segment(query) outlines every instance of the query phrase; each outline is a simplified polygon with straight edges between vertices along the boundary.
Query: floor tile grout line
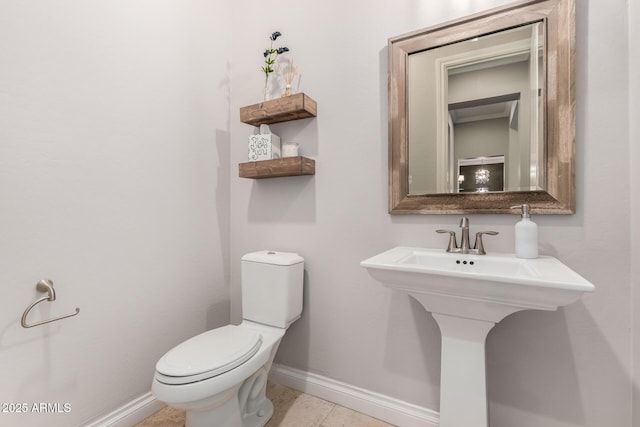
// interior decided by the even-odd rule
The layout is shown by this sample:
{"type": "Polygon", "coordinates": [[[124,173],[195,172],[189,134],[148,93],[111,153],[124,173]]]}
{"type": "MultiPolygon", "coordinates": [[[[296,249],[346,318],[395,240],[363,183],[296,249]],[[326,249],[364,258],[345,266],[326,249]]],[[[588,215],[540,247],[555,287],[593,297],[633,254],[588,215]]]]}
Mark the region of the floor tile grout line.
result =
{"type": "MultiPolygon", "coordinates": [[[[320,422],[319,427],[323,427],[324,423],[326,420],[331,414],[335,409],[337,405],[335,403],[324,400],[331,405],[331,410],[327,412],[327,413],[322,419],[320,422]]],[[[321,399],[323,400],[325,399],[321,399]]]]}

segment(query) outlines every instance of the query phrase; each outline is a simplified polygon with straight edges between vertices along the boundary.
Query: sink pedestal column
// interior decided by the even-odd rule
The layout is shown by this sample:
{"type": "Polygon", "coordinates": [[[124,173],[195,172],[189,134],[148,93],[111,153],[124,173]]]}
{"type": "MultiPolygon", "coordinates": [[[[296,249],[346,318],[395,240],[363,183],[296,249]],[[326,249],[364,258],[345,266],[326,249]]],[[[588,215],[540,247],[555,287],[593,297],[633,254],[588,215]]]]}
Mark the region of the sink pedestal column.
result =
{"type": "Polygon", "coordinates": [[[487,334],[495,324],[494,322],[454,316],[438,313],[432,313],[439,326],[442,337],[441,360],[440,422],[440,427],[488,427],[488,413],[486,387],[486,374],[485,341],[487,334]]]}

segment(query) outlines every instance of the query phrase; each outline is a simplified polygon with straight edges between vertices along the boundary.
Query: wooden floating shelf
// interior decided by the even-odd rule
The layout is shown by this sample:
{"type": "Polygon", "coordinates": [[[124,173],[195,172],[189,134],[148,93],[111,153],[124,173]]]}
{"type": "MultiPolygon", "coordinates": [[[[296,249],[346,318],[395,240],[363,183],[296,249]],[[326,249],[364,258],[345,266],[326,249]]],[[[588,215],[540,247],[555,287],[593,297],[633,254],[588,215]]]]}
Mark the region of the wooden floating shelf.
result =
{"type": "Polygon", "coordinates": [[[256,126],[263,124],[270,124],[312,117],[316,117],[317,113],[317,102],[302,92],[297,94],[252,105],[240,108],[240,120],[244,123],[256,126]]]}
{"type": "Polygon", "coordinates": [[[315,160],[304,157],[298,156],[296,157],[288,157],[269,160],[248,162],[239,164],[239,177],[245,178],[258,179],[292,176],[309,175],[315,175],[315,160]]]}

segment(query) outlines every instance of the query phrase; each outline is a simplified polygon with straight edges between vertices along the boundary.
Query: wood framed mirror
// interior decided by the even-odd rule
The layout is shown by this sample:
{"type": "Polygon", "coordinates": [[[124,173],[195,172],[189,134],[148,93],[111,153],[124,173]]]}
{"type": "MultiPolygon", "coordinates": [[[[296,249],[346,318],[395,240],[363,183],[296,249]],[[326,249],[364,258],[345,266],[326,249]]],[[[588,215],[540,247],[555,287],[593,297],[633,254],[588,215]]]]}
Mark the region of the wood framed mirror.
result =
{"type": "Polygon", "coordinates": [[[525,0],[389,39],[389,211],[392,214],[512,213],[511,206],[529,203],[534,214],[575,214],[575,93],[574,92],[575,0],[525,0]],[[494,169],[478,167],[474,175],[462,174],[460,165],[494,163],[494,169]],[[490,172],[495,169],[495,158],[503,159],[502,172],[490,172]],[[500,185],[483,185],[499,175],[500,185]]]}

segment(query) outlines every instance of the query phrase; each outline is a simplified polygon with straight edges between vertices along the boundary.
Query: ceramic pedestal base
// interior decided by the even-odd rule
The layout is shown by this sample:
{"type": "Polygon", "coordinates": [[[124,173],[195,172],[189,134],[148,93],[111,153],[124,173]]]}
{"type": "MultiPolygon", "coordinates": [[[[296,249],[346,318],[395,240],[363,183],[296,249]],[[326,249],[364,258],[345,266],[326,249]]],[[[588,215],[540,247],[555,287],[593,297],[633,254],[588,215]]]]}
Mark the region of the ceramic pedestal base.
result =
{"type": "Polygon", "coordinates": [[[494,322],[457,317],[438,313],[432,313],[439,326],[442,336],[441,365],[440,418],[440,427],[488,427],[488,414],[486,388],[485,340],[488,333],[495,324],[494,322]]]}
{"type": "Polygon", "coordinates": [[[486,371],[485,340],[492,327],[510,314],[527,308],[485,301],[478,301],[471,298],[459,299],[441,295],[410,293],[428,311],[432,314],[439,326],[442,335],[441,370],[440,427],[488,427],[488,415],[486,385],[486,371]]]}
{"type": "Polygon", "coordinates": [[[546,256],[535,259],[521,259],[511,254],[482,255],[447,254],[442,249],[404,247],[400,246],[360,262],[374,278],[393,290],[406,292],[418,301],[437,320],[442,336],[442,355],[440,427],[488,427],[487,395],[486,390],[485,339],[492,327],[510,314],[524,310],[543,310],[552,311],[578,300],[585,292],[593,292],[595,287],[555,258],[546,256]]]}

